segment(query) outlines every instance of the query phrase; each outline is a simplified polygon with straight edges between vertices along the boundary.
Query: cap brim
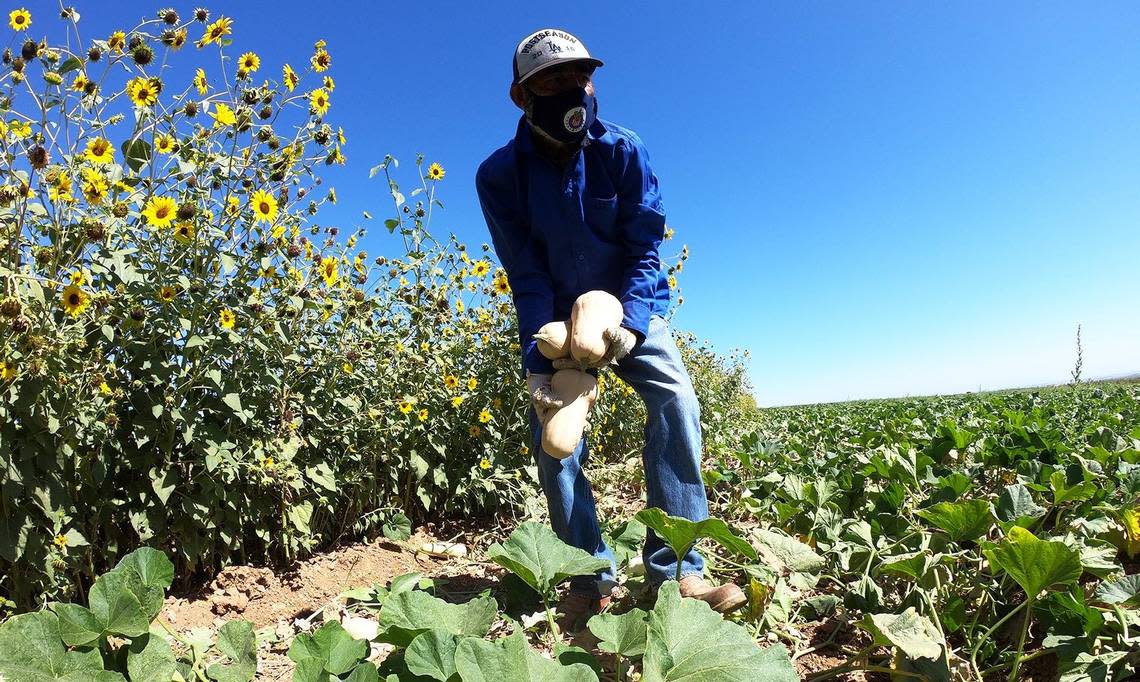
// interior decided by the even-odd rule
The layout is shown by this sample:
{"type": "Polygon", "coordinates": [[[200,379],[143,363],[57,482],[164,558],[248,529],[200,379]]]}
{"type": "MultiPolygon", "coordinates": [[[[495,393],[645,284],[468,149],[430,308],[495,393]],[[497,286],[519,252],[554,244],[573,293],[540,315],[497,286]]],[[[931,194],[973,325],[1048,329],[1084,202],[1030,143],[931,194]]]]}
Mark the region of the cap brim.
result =
{"type": "Polygon", "coordinates": [[[518,80],[517,83],[522,84],[534,75],[554,66],[574,62],[584,61],[595,67],[605,66],[603,61],[592,57],[578,57],[574,58],[557,59],[537,67],[518,80]]]}

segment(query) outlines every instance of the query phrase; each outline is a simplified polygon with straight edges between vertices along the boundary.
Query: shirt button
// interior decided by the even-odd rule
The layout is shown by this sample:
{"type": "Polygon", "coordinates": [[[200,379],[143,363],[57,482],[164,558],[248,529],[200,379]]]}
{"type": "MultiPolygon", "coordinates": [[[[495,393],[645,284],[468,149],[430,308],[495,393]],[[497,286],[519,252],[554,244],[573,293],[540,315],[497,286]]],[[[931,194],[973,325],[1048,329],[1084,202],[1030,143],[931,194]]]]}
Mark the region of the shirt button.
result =
{"type": "Polygon", "coordinates": [[[582,254],[578,254],[577,259],[577,260],[582,261],[584,261],[584,255],[582,254]]]}

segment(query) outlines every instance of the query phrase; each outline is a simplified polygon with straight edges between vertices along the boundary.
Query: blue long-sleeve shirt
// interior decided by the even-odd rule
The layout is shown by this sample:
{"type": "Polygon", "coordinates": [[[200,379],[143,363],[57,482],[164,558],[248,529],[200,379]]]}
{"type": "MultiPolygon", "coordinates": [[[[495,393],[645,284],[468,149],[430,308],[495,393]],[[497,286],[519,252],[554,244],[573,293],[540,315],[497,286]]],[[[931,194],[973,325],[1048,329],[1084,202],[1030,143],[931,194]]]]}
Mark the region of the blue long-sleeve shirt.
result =
{"type": "Polygon", "coordinates": [[[622,325],[644,340],[651,315],[667,312],[670,294],[666,274],[661,267],[659,248],[664,236],[665,216],[656,177],[650,167],[646,148],[634,132],[599,118],[588,130],[582,149],[563,170],[536,152],[528,122],[522,116],[514,138],[489,156],[476,173],[476,188],[496,253],[508,277],[517,313],[524,371],[552,373],[552,363],[540,354],[532,337],[547,322],[569,319],[572,305],[580,294],[593,290],[607,290],[622,302],[624,314],[622,325]]]}

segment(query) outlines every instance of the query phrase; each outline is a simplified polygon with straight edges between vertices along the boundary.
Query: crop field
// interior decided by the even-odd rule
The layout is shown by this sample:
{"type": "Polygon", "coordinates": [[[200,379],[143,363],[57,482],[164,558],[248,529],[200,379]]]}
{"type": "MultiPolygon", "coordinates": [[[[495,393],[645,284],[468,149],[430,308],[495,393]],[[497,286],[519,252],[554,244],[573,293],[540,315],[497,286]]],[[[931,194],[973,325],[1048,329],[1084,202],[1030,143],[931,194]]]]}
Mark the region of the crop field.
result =
{"type": "MultiPolygon", "coordinates": [[[[700,404],[710,518],[697,523],[646,507],[642,467],[645,409],[634,388],[602,369],[589,417],[590,475],[607,541],[620,563],[616,599],[581,632],[559,627],[559,603],[570,577],[597,573],[607,564],[559,540],[550,528],[531,445],[511,286],[492,249],[431,231],[448,177],[442,163],[381,156],[369,175],[392,205],[343,228],[322,218],[339,199],[321,169],[344,164],[349,135],[333,122],[339,97],[329,45],[320,39],[304,61],[271,65],[241,40],[231,18],[200,8],[188,17],[169,9],[104,36],[81,35],[75,9],[35,15],[20,7],[8,15],[12,38],[0,67],[0,682],[332,682],[731,681],[864,680],[1115,682],[1136,677],[1140,658],[1140,383],[1117,382],[968,395],[758,409],[746,376],[747,352],[723,352],[674,327],[674,336],[700,404]],[[712,579],[744,587],[748,604],[723,618],[667,581],[657,590],[646,583],[640,547],[650,529],[680,554],[698,545],[712,579]]],[[[690,248],[668,227],[661,255],[676,310],[690,248]]]]}

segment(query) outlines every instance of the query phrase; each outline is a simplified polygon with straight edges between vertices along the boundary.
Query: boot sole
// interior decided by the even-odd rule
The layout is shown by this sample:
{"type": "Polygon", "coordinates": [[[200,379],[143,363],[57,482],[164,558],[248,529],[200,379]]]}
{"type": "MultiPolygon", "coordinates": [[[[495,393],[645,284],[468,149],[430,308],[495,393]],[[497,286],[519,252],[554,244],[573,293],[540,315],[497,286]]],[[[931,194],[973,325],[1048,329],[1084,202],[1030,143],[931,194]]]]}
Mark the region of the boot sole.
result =
{"type": "Polygon", "coordinates": [[[713,610],[722,614],[728,614],[744,606],[747,602],[747,597],[742,594],[725,599],[712,606],[713,610]]]}

